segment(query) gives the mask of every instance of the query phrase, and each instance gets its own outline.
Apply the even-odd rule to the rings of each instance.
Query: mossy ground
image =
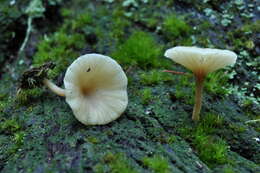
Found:
[[[260,112],[258,93],[259,89],[259,50],[256,36],[259,32],[259,19],[257,19],[255,2],[239,1],[207,1],[207,3],[180,0],[172,1],[159,0],[155,2],[143,0],[123,1],[106,0],[102,1],[85,1],[81,0],[69,1],[48,0],[43,3],[45,10],[42,17],[33,20],[33,29],[28,43],[23,53],[18,55],[19,48],[25,35],[27,17],[24,10],[30,1],[19,2],[12,4],[8,1],[4,0],[0,8],[4,15],[0,20],[2,25],[0,39],[0,112],[0,172],[112,172],[116,173],[155,172],[167,173],[196,172],[260,172],[259,123],[246,123],[246,121],[259,118]],[[37,88],[17,91],[22,72],[32,66],[37,67],[49,61],[55,62],[56,67],[47,74],[59,84],[62,84],[63,75],[69,64],[78,56],[89,52],[95,52],[111,56],[119,62],[127,74],[129,82],[128,90],[129,96],[129,104],[125,112],[119,119],[103,126],[84,126],[74,118],[73,113],[63,98],[56,96],[44,88]],[[163,57],[163,53],[166,49],[178,45],[190,45],[231,49],[239,55],[237,65],[210,74],[206,79],[201,121],[197,123],[191,122],[191,115],[194,102],[194,79],[190,72]],[[163,72],[165,69],[186,72],[180,76]]]

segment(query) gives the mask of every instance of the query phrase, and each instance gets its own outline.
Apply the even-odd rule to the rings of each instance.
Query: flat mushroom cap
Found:
[[[67,70],[64,78],[64,82],[66,95],[66,101],[71,107],[76,118],[81,122],[86,125],[97,125],[106,124],[118,118],[126,108],[128,102],[127,91],[127,77],[118,63],[112,59],[110,57],[98,54],[87,54],[82,56],[81,56],[72,63]]]
[[[214,49],[208,48],[186,47],[180,46],[178,46],[167,50],[164,55],[167,57],[191,70],[193,73],[198,74],[206,74],[212,72],[216,70],[224,67],[228,65],[232,65],[236,62],[237,56],[234,52],[227,50]]]

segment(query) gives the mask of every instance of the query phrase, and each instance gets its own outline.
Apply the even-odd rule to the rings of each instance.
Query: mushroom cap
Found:
[[[180,46],[176,46],[178,47],[171,48],[166,51],[164,55],[167,57],[189,69],[194,73],[197,74],[203,74],[205,75],[216,70],[224,67],[228,65],[232,65],[236,62],[237,56],[234,52],[227,50],[214,49],[208,48],[186,47]]]
[[[86,125],[99,125],[106,124],[118,118],[123,112],[126,108],[128,102],[127,89],[127,78],[124,72],[119,64],[114,60],[110,57],[98,54],[86,54],[76,59],[68,68],[65,75],[64,80],[65,89],[66,101],[70,106],[76,118],[81,122]]]

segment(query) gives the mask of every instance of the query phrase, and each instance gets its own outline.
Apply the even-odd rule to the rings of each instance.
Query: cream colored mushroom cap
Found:
[[[177,63],[181,64],[195,73],[201,73],[206,74],[212,72],[216,70],[224,67],[228,65],[232,65],[236,62],[237,56],[234,52],[227,50],[214,49],[208,48],[186,47],[180,46],[176,46],[178,47],[171,48],[166,51],[165,54],[166,57],[171,59]]]
[[[118,118],[123,112],[126,108],[128,102],[127,89],[127,78],[124,72],[119,64],[114,60],[110,57],[98,54],[86,54],[76,59],[68,68],[65,75],[64,81],[66,97],[66,101],[71,107],[76,118],[81,122],[86,125],[99,125],[106,124]]]

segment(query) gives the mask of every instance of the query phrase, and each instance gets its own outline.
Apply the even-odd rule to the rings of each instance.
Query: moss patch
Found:
[[[170,170],[169,161],[165,158],[161,156],[154,156],[152,157],[147,157],[143,158],[143,164],[152,170],[157,173],[170,173]]]
[[[218,129],[219,128],[223,128],[223,119],[216,115],[212,114],[209,114],[204,117],[202,121],[194,127],[192,128],[182,128],[181,131],[183,133],[184,137],[189,138],[192,140],[191,142],[194,146],[197,151],[200,158],[202,160],[208,164],[208,165],[213,166],[219,164],[223,164],[228,163],[228,159],[227,156],[228,152],[228,148],[229,148],[226,142],[222,139],[215,135],[214,135]]]
[[[183,18],[183,17],[178,16],[175,14],[168,16],[164,21],[162,26],[163,28],[163,32],[167,38],[168,39],[174,43],[176,44],[177,43],[179,44],[188,46],[191,45],[191,41],[190,37],[189,37],[192,32],[192,28]]]
[[[134,168],[129,165],[125,156],[121,153],[116,154],[109,152],[108,153],[107,152],[103,158],[103,161],[104,163],[109,165],[109,166],[108,170],[106,170],[107,168],[101,164],[96,165],[95,167],[95,171],[96,173],[100,173],[108,171],[111,172],[112,173],[137,173],[137,172]]]
[[[50,36],[49,38],[47,37],[42,41],[39,43],[38,47],[38,51],[35,56],[33,61],[34,65],[38,66],[50,61],[55,62],[56,66],[49,76],[52,78],[57,77],[60,73],[64,71],[71,62],[80,54],[76,51],[78,51],[84,47],[85,41],[83,36],[79,34],[76,33],[72,35],[69,35],[61,31],[59,31]]]
[[[141,73],[140,75],[140,79],[142,84],[145,85],[150,86],[158,84],[169,81],[173,80],[173,78],[171,74],[164,72],[161,70],[150,70],[152,71]]]
[[[142,68],[155,67],[159,67],[161,63],[160,62],[159,58],[161,57],[162,53],[162,51],[161,46],[156,43],[154,39],[150,34],[140,31],[133,33],[122,45],[118,45],[118,46],[117,50],[113,53],[111,54],[113,58],[114,58],[120,62],[120,63],[128,65],[128,66],[133,65],[137,65]]]

